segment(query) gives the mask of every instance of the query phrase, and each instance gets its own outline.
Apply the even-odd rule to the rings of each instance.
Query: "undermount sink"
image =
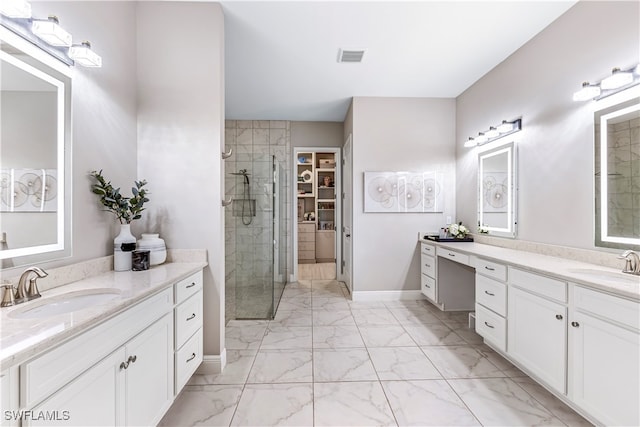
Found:
[[[107,288],[105,289],[95,289],[71,292],[54,297],[35,302],[31,305],[15,310],[8,314],[9,317],[17,319],[27,319],[42,318],[69,313],[105,303],[120,297],[120,290]]]
[[[640,284],[640,276],[619,272],[612,272],[604,270],[593,269],[583,268],[569,270],[573,273],[591,277],[591,278],[596,279],[611,281],[617,281],[627,283],[636,283]]]

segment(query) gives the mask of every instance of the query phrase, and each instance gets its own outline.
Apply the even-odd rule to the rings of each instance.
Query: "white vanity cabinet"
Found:
[[[479,258],[474,259],[476,271],[475,282],[475,287],[476,303],[475,307],[476,313],[476,332],[489,342],[494,346],[502,351],[506,351],[507,329],[507,323],[506,319],[507,311],[507,284],[506,286],[507,271],[506,266]]]
[[[640,410],[638,405],[640,401],[640,303],[599,292],[576,285],[572,287],[574,304],[570,316],[569,337],[570,352],[569,367],[570,398],[578,405],[604,425],[616,425],[635,426],[640,425]]]
[[[538,378],[560,393],[566,394],[567,333],[566,283],[558,280],[509,267],[508,314],[508,333],[507,354]]]
[[[179,282],[175,286],[175,294],[176,306],[174,310],[175,330],[175,396],[179,393],[201,363],[203,359],[203,281],[202,270]]]
[[[421,290],[424,295],[433,302],[437,302],[436,286],[436,248],[432,245],[421,243]]]
[[[18,398],[19,394],[18,371],[18,367],[12,367],[0,372],[0,408],[2,408],[2,412],[0,420],[0,426],[18,426],[18,415],[19,403]]]

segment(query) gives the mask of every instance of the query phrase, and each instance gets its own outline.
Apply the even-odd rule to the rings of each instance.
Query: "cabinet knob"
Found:
[[[563,316],[559,314],[558,313],[555,317],[557,318],[555,319],[562,320],[563,318]]]
[[[495,327],[491,325],[487,322],[485,321],[484,321],[484,324],[488,327],[493,329]]]
[[[579,327],[579,323],[574,321],[572,321],[571,324],[572,327]]]

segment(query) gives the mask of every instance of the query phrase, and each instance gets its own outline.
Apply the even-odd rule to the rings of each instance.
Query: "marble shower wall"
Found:
[[[226,151],[233,148],[233,155],[225,161],[225,198],[244,199],[244,177],[230,174],[246,168],[250,176],[251,199],[255,199],[256,209],[250,225],[243,225],[240,201],[225,209],[225,269],[226,273],[225,290],[226,308],[225,319],[227,323],[237,317],[265,317],[265,313],[270,310],[271,280],[273,273],[272,235],[273,190],[272,181],[273,173],[271,156],[276,156],[276,163],[280,163],[285,176],[279,176],[284,182],[285,193],[280,196],[284,198],[284,215],[286,227],[282,234],[287,251],[285,278],[292,267],[291,263],[290,180],[291,158],[290,121],[271,121],[227,120],[225,124],[225,141]],[[245,203],[245,214],[249,205]]]

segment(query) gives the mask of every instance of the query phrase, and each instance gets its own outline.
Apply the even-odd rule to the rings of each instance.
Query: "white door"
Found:
[[[640,424],[640,413],[638,406],[640,395],[639,379],[640,375],[640,337],[637,333],[576,311],[572,316],[569,330],[572,353],[569,376],[570,380],[572,400],[604,425],[636,426]]]
[[[342,230],[342,257],[341,268],[339,268],[341,280],[345,282],[350,292],[353,292],[352,285],[352,220],[353,222],[352,209],[353,192],[352,183],[352,137],[350,134],[343,148],[342,179],[342,211],[343,215]]]
[[[510,287],[508,293],[508,329],[507,352],[517,361],[546,383],[561,393],[566,393],[566,360],[567,356],[566,335],[566,306],[547,300],[514,287]]]

